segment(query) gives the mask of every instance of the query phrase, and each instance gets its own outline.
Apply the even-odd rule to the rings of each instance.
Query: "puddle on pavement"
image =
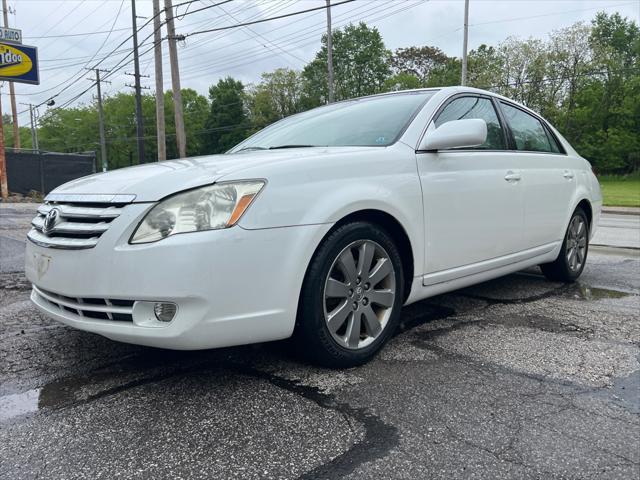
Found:
[[[589,396],[599,399],[604,400],[624,409],[635,415],[640,415],[640,370],[637,370],[627,376],[614,378],[611,388],[598,389],[597,391],[588,393]],[[640,355],[638,359],[640,362]]]
[[[574,296],[576,298],[589,301],[596,301],[604,299],[614,299],[623,298],[631,295],[630,293],[614,290],[600,288],[590,287],[583,285],[577,285],[571,292]]]
[[[53,408],[77,401],[80,398],[79,393],[81,389],[97,381],[97,375],[89,377],[74,377],[54,381],[40,388],[34,389],[21,393],[0,396],[0,422],[2,422],[49,407]]]
[[[614,383],[613,390],[616,401],[634,414],[640,414],[640,371],[637,371],[627,377],[618,378]]]
[[[37,411],[39,407],[40,389],[34,389],[22,393],[5,395],[0,397],[0,422],[6,421],[12,418],[16,417]]]

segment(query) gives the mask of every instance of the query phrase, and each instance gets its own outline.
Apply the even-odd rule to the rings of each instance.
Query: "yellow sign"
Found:
[[[34,47],[4,43],[0,43],[0,80],[6,80],[27,83],[39,83],[39,78],[37,64],[37,49]]]

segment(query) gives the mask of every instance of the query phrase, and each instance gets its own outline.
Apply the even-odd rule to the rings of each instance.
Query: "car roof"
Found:
[[[517,106],[538,117],[542,117],[539,113],[524,105],[512,99],[496,93],[487,90],[471,87],[458,85],[456,86],[436,87],[400,90],[399,91],[387,92],[370,96],[390,95],[426,91],[439,91],[448,96],[459,93],[472,93],[481,94],[493,97],[497,99],[506,101]]]

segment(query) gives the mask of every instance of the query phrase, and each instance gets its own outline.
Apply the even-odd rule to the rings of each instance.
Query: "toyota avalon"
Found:
[[[27,236],[26,273],[33,286],[31,299],[43,313],[63,323],[119,341],[175,349],[204,349],[295,337],[294,344],[312,360],[328,366],[342,367],[360,364],[371,358],[388,340],[399,323],[402,305],[538,265],[547,278],[570,283],[579,277],[586,263],[589,241],[598,222],[602,201],[600,189],[589,163],[540,115],[507,98],[472,88],[450,87],[389,93],[334,103],[286,118],[248,138],[225,154],[166,161],[87,176],[58,187],[46,197]]]

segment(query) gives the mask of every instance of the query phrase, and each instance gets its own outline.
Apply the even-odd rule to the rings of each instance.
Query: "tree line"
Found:
[[[511,37],[494,46],[482,45],[468,54],[468,85],[496,92],[520,102],[544,115],[600,173],[629,173],[639,170],[640,164],[640,31],[634,20],[600,12],[589,24],[581,22],[553,32],[545,39]],[[256,131],[286,116],[325,104],[327,100],[327,39],[324,35],[315,58],[300,71],[282,68],[262,74],[259,83],[247,85],[231,77],[223,78],[209,88],[208,98],[189,88],[182,91],[188,156],[223,152]],[[415,46],[389,51],[377,28],[358,23],[333,32],[334,86],[336,101],[383,92],[414,88],[456,85],[461,81],[461,59],[447,55],[435,46]],[[51,109],[40,119],[38,131],[40,148],[44,150],[70,152],[99,150],[97,109],[95,103],[69,108]],[[117,168],[137,163],[134,94],[120,92],[103,100],[109,168]],[[157,159],[155,100],[154,95],[143,95],[146,162]],[[164,93],[168,158],[177,158],[172,91]],[[21,127],[22,146],[30,145],[30,130]],[[7,146],[12,144],[12,128],[6,128]]]

